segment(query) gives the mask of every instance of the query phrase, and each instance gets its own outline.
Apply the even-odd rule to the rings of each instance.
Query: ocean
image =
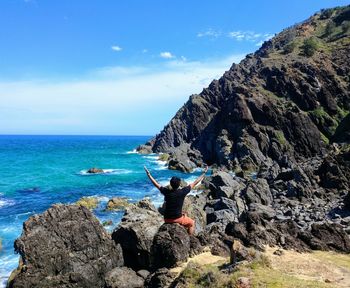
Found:
[[[157,207],[162,203],[163,199],[160,193],[149,181],[143,169],[144,164],[148,167],[156,179],[163,185],[167,184],[171,176],[175,175],[187,181],[192,181],[199,175],[199,171],[189,174],[173,171],[166,169],[165,163],[158,160],[157,154],[140,155],[135,152],[136,147],[150,139],[148,136],[9,136],[1,135],[0,140],[0,239],[3,248],[0,252],[0,287],[6,287],[6,282],[12,270],[17,267],[19,256],[14,253],[13,242],[21,234],[23,222],[27,220],[31,215],[42,212],[55,203],[73,203],[85,196],[97,196],[100,201],[99,206],[93,212],[100,221],[112,220],[113,224],[105,228],[111,232],[118,224],[124,212],[109,212],[103,211],[109,198],[118,196],[128,198],[132,203],[148,196]],[[87,174],[86,170],[92,167],[104,168],[109,173],[94,175]]]

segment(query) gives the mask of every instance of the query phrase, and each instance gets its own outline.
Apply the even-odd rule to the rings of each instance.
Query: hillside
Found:
[[[257,170],[262,163],[271,166],[274,161],[283,167],[290,161],[294,162],[327,153],[329,143],[343,139],[335,135],[336,130],[343,125],[341,122],[350,110],[350,72],[350,6],[321,11],[302,23],[286,29],[267,42],[256,52],[248,55],[238,65],[234,64],[219,80],[215,80],[198,95],[192,95],[187,102],[157,136],[144,146],[139,147],[139,151],[173,152],[175,148],[188,156],[192,162],[222,165],[233,170]]]

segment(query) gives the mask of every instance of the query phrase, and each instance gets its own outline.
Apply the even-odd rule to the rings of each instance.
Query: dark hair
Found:
[[[179,189],[179,187],[181,183],[181,179],[177,177],[176,178],[175,176],[171,178],[170,183],[171,186],[175,191],[178,187]]]

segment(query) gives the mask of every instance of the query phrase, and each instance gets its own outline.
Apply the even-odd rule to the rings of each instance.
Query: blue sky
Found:
[[[297,0],[293,1],[191,1],[131,0],[127,1],[69,0],[1,0],[0,5],[0,115],[0,134],[86,134],[153,135],[161,129],[188,98],[190,94],[199,93],[212,79],[217,78],[235,62],[239,62],[247,53],[255,51],[262,42],[281,30],[307,18],[322,8],[347,5],[349,1],[320,0],[316,1]]]

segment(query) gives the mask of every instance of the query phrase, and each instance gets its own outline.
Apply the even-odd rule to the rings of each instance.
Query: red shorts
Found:
[[[175,219],[164,219],[164,222],[167,223],[177,223],[185,227],[193,227],[195,223],[194,220],[184,214],[180,217]]]

